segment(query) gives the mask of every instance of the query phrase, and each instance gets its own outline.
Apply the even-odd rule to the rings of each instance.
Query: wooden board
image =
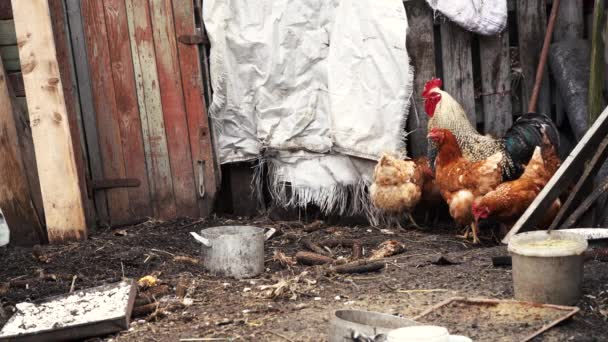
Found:
[[[85,239],[87,231],[84,206],[82,200],[73,141],[76,137],[72,137],[58,63],[48,2],[44,0],[21,1],[16,0],[12,1],[16,30],[20,43],[19,49],[25,88],[28,99],[28,106],[44,207],[49,242],[58,242]]]
[[[510,69],[509,36],[507,29],[500,36],[479,36],[481,69],[481,93],[483,106],[484,126],[484,133],[502,137],[506,131],[512,126],[511,87]]]
[[[123,147],[123,154],[127,178],[134,178],[141,181],[139,187],[128,188],[131,213],[137,217],[150,216],[152,213],[150,203],[150,192],[146,167],[141,126],[131,49],[125,4],[124,0],[106,0],[104,5],[110,57],[112,62],[112,72],[115,91],[117,95],[116,100],[117,109],[120,114],[119,124]]]
[[[13,18],[13,14],[12,9],[11,0],[0,0],[0,20],[12,19]]]
[[[460,103],[466,112],[471,124],[476,125],[477,119],[475,104],[473,77],[473,66],[471,48],[471,34],[458,26],[452,22],[446,21],[441,26],[441,39],[443,70],[444,80],[443,78],[444,90],[454,97],[455,100]]]
[[[178,216],[190,216],[195,217],[199,215],[193,165],[190,150],[189,132],[181,82],[180,71],[174,26],[172,4],[171,0],[150,0],[150,13],[152,22],[154,43],[165,127],[166,132],[177,212]]]
[[[513,235],[521,231],[533,229],[537,223],[541,221],[547,210],[554,201],[565,190],[567,186],[573,182],[582,169],[585,162],[589,160],[599,145],[608,133],[608,106],[579,142],[554,175],[505,237],[502,242],[507,243]]]
[[[126,173],[123,154],[123,145],[120,132],[119,124],[121,116],[117,109],[110,56],[108,44],[103,2],[92,0],[81,1],[90,70],[97,127],[102,160],[103,178],[126,178]],[[106,190],[110,220],[122,221],[128,219],[130,215],[129,204],[129,195],[126,189],[119,188]]]
[[[414,88],[408,121],[408,131],[417,130],[408,136],[410,156],[422,156],[427,154],[427,129],[429,116],[424,112],[424,103],[421,96],[421,93],[425,83],[433,77],[437,76],[435,65],[435,49],[434,42],[432,9],[422,0],[408,1],[404,3],[408,17],[409,31],[408,30],[407,48],[411,59],[410,63],[414,68]]]
[[[87,54],[87,48],[85,37],[83,21],[83,17],[81,13],[81,0],[66,0],[67,15],[69,23],[71,43],[73,47],[73,51],[75,70],[78,81],[78,91],[80,102],[82,124],[80,124],[84,131],[88,163],[90,170],[88,177],[96,179],[103,179],[103,169],[95,114]],[[106,192],[100,191],[93,195],[97,221],[102,225],[109,225],[109,215],[107,205]]]
[[[6,46],[0,46],[0,55],[1,55],[3,59],[19,59],[19,51],[17,45],[10,45]]]
[[[35,167],[35,160],[33,165],[26,165],[20,142],[20,134],[23,139],[18,123],[22,116],[20,109],[12,99],[4,69],[0,60],[0,107],[4,109],[0,113],[0,162],[0,206],[7,221],[11,234],[11,242],[18,245],[32,245],[46,242],[46,233],[35,207],[26,172],[27,167]]]
[[[200,205],[200,216],[207,217],[212,211],[218,187],[218,182],[215,171],[216,167],[209,123],[203,93],[202,71],[200,62],[198,46],[178,43],[179,60],[182,79],[182,84],[186,109],[192,159],[196,180]],[[196,34],[194,6],[190,1],[184,3],[177,1],[173,1],[173,8],[175,24],[175,32],[177,37],[184,35],[191,35]]]
[[[543,43],[547,24],[546,4],[546,0],[537,0],[533,1],[523,0],[517,0],[517,18],[520,64],[523,71],[522,112],[526,114],[528,105],[532,92],[535,80],[536,72]],[[550,88],[547,69],[545,70],[539,94],[537,108],[537,112],[549,115],[550,111]]]
[[[173,187],[167,142],[161,100],[150,14],[147,0],[126,0],[126,9],[129,28],[129,34],[136,85],[138,103],[144,140],[144,149],[151,192],[151,198],[155,217],[170,218],[175,216],[177,211]]]
[[[18,97],[22,97],[25,96],[25,91],[23,82],[23,78],[22,73],[18,72],[16,73],[11,73],[7,75],[8,79],[13,91],[13,95]]]
[[[86,147],[81,122],[80,106],[76,82],[76,77],[74,69],[72,52],[67,18],[63,0],[48,0],[55,42],[57,57],[67,112],[71,136],[72,136],[73,147],[77,167],[77,171],[82,200],[85,206],[85,211],[87,218],[88,225],[90,226],[95,223],[93,204],[88,195],[86,183],[87,170]]]
[[[560,1],[560,6],[553,34],[553,41],[559,41],[571,38],[583,38],[583,0],[566,0],[564,1]]]
[[[14,20],[0,20],[0,45],[16,45],[17,43]]]

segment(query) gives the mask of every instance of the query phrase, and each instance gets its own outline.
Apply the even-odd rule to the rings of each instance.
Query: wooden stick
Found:
[[[571,207],[574,202],[578,202],[583,195],[582,190],[588,183],[593,182],[593,177],[589,176],[595,175],[602,166],[608,155],[608,137],[602,141],[590,162],[586,166],[582,176],[579,179],[575,186],[569,194],[568,197],[561,207],[549,228],[548,231],[555,229],[560,223]]]
[[[352,260],[357,260],[362,258],[363,256],[363,247],[360,241],[357,241],[353,243],[352,252]]]
[[[588,124],[592,124],[598,117],[601,112],[603,99],[602,94],[604,76],[604,43],[602,38],[602,34],[604,23],[604,0],[595,0],[595,5],[593,15],[593,27],[591,41],[591,50],[590,73],[588,99]]]
[[[303,241],[302,239],[302,244],[308,249],[313,252],[318,254],[328,256],[329,254],[328,252],[323,249],[319,246],[308,239],[304,239]]]
[[[324,255],[308,252],[297,252],[295,258],[300,264],[312,266],[315,265],[321,265],[335,262],[333,261],[335,260],[331,258]]]
[[[566,229],[574,225],[578,220],[591,206],[600,196],[608,190],[608,177],[600,185],[600,186],[595,189],[581,204],[565,221],[561,228],[562,229]]]
[[[528,113],[535,113],[540,89],[547,58],[553,32],[560,4],[560,0],[553,0],[553,3],[548,24],[538,65],[536,73],[535,83],[529,103],[528,108]]]
[[[377,271],[382,269],[386,266],[384,262],[364,260],[354,262],[350,263],[334,267],[334,268],[330,270],[336,273],[344,274],[357,273],[365,273]]]

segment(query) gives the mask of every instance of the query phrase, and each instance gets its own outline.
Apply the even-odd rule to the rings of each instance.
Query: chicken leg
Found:
[[[419,229],[422,229],[416,222],[413,217],[411,213],[412,212],[408,212],[407,214],[408,218],[410,220],[411,226],[412,224],[415,228]]]
[[[479,244],[480,242],[480,241],[477,234],[478,230],[478,227],[477,222],[473,222],[472,224],[471,222],[471,229],[473,237],[473,243],[475,244]]]

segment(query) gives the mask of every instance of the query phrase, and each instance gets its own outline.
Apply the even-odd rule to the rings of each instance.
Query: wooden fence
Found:
[[[211,92],[205,49],[195,44],[203,42],[200,18],[201,2],[196,0],[48,0],[54,41],[53,60],[59,71],[69,129],[67,137],[73,146],[66,156],[75,167],[83,205],[90,223],[119,224],[141,217],[207,216],[212,209],[218,182],[205,103]],[[509,28],[499,36],[483,37],[467,32],[433,12],[424,0],[404,1],[410,27],[406,44],[415,70],[415,89],[408,130],[415,130],[409,137],[410,155],[426,154],[426,116],[420,94],[425,82],[434,76],[442,77],[445,89],[459,101],[482,132],[501,135],[526,108],[545,32],[548,5],[546,0],[509,0]],[[20,62],[10,1],[0,0],[0,51],[16,103],[28,104],[16,107],[35,109],[36,100],[26,101],[25,95],[36,94],[35,86],[28,92],[21,73],[24,61]],[[256,213],[256,203],[250,196],[249,185],[253,174],[250,165],[224,165],[223,200],[237,214],[248,215]],[[563,1],[554,37],[583,37],[587,32],[582,0]],[[559,99],[547,73],[540,96],[539,111],[550,114],[567,131]],[[23,157],[20,170],[35,167],[35,159]],[[40,211],[40,199],[33,190],[31,195],[35,210]],[[24,42],[30,39],[25,21],[21,28]],[[55,207],[45,202],[46,218]],[[23,181],[35,188],[30,177]],[[40,151],[52,151],[51,145]],[[39,4],[47,0],[32,0]]]

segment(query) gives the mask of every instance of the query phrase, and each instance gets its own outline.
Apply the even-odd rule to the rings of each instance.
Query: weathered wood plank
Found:
[[[500,36],[483,36],[479,37],[480,45],[481,77],[481,85],[484,120],[484,129],[486,134],[491,134],[497,136],[503,136],[506,131],[512,126],[511,90],[509,40],[509,34],[507,29]]]
[[[470,122],[476,125],[477,120],[475,104],[473,77],[473,70],[471,46],[471,34],[458,26],[452,22],[446,21],[441,26],[441,40],[443,71],[443,82],[445,91],[451,94],[462,106],[466,112]]]
[[[0,0],[0,20],[12,19],[13,18],[13,14],[12,9],[11,0]]]
[[[17,72],[21,70],[21,66],[20,61],[19,59],[8,59],[2,58],[5,68],[6,71],[11,72]]]
[[[199,211],[197,201],[196,188],[193,165],[191,156],[188,126],[182,88],[171,0],[151,0],[150,6],[159,82],[161,89],[161,98],[166,131],[177,212],[181,216],[199,216]]]
[[[123,146],[121,139],[119,124],[122,115],[117,110],[116,97],[112,75],[112,70],[108,44],[103,2],[92,0],[86,0],[81,2],[89,62],[93,93],[94,105],[102,160],[103,178],[126,178],[126,173],[123,156]],[[123,221],[129,218],[130,214],[128,190],[118,188],[106,190],[110,221]]]
[[[531,96],[534,85],[536,72],[547,26],[546,5],[546,0],[536,0],[532,1],[524,0],[518,0],[517,5],[517,21],[520,63],[523,73],[522,83],[523,87],[522,97],[523,113],[527,112],[528,103]],[[545,70],[539,94],[537,108],[537,112],[550,115],[550,88],[547,69]]]
[[[11,73],[7,75],[8,79],[13,91],[14,96],[21,97],[25,96],[25,91],[23,81],[23,77],[20,71],[16,73]]]
[[[0,46],[0,55],[1,55],[3,59],[18,59],[19,57],[19,51],[17,45],[9,45],[7,46]]]
[[[76,77],[73,62],[73,58],[70,40],[65,4],[63,0],[49,0],[49,7],[53,28],[57,57],[67,112],[74,150],[80,189],[83,202],[85,206],[85,211],[87,218],[88,226],[94,225],[95,219],[95,215],[92,202],[88,196],[86,179],[88,172],[88,163],[86,157],[86,146],[84,140],[84,135],[81,124],[81,119],[80,106],[76,82]]]
[[[16,45],[17,43],[14,20],[0,20],[0,45]]]
[[[204,179],[200,179],[200,172],[195,173],[197,188],[203,187],[203,191],[199,191],[199,195],[204,192],[204,196],[200,201],[201,216],[208,216],[212,211],[218,186],[215,170],[215,160],[208,118],[203,93],[202,70],[197,46],[178,43],[179,62],[180,66],[190,140],[190,145],[194,170],[203,167],[202,175]],[[194,8],[193,3],[189,1],[185,3],[173,0],[173,6],[176,36],[187,35],[192,35],[196,33]]]
[[[560,2],[560,6],[556,23],[553,35],[553,41],[559,41],[572,38],[582,38],[584,29],[583,24],[583,0],[566,0]]]
[[[57,53],[53,36],[49,5],[46,0],[19,1],[12,1],[15,20],[15,27],[20,43],[19,47],[25,87],[28,98],[28,105],[44,206],[49,242],[59,242],[84,239],[87,233],[84,205],[77,170],[77,165],[73,139],[69,125],[69,120],[57,58]]]
[[[553,35],[553,41],[555,42],[568,39],[582,39],[584,27],[583,26],[583,0],[569,0],[560,2],[560,6],[556,23]],[[554,99],[556,106],[556,124],[561,127],[565,119],[566,114],[564,106],[561,98],[558,94],[557,87],[552,87],[552,99]]]
[[[123,147],[123,155],[127,178],[135,178],[141,181],[140,186],[128,189],[131,211],[135,217],[150,216],[152,212],[150,205],[150,192],[146,167],[142,134],[134,72],[125,4],[124,0],[106,0],[104,5],[110,57],[112,62],[112,70],[115,92],[120,95],[116,97],[117,109],[120,114],[119,124]]]
[[[149,8],[146,0],[126,0],[126,7],[135,77],[138,102],[144,142],[144,149],[150,185],[152,202],[155,216],[162,218],[170,218],[176,215],[176,204],[173,189],[173,183],[164,123],[152,30]]]
[[[604,14],[604,0],[596,0],[595,3],[593,18],[593,26],[591,36],[591,59],[588,102],[588,122],[592,124],[601,112],[604,100],[602,94],[604,72],[604,43],[602,37],[605,25]]]
[[[425,83],[433,77],[437,76],[435,62],[435,52],[433,28],[433,15],[432,10],[425,1],[406,1],[405,6],[409,24],[408,38],[406,41],[407,49],[410,54],[411,63],[414,67],[414,91],[412,95],[412,101],[408,118],[408,131],[415,131],[408,135],[410,155],[415,157],[427,154],[427,136],[428,117],[424,110],[424,103],[421,97],[421,93]]]
[[[83,19],[81,12],[81,0],[67,0],[66,5],[70,31],[71,43],[73,47],[73,52],[79,99],[80,99],[81,116],[79,125],[83,128],[83,134],[82,141],[86,143],[86,155],[88,163],[90,167],[89,171],[88,178],[99,179],[103,179],[103,169],[95,114],[87,54],[87,47],[84,30]],[[101,225],[109,226],[109,215],[107,205],[106,192],[100,191],[93,194],[97,222],[98,221]]]
[[[22,114],[12,98],[4,69],[0,60],[0,105],[3,109],[0,113],[0,167],[0,206],[7,221],[11,234],[11,242],[18,245],[32,245],[42,243],[47,240],[46,233],[34,204],[33,192],[40,189],[30,188],[27,176],[27,167],[35,167],[35,159],[32,165],[27,165],[21,146],[20,139],[25,138],[20,129],[20,120],[23,120]],[[32,139],[30,134],[27,138]]]
[[[550,180],[509,232],[501,242],[508,243],[511,237],[520,231],[530,230],[543,218],[547,210],[550,206],[574,179],[579,173],[585,162],[591,158],[600,144],[608,134],[608,106],[586,133]]]

